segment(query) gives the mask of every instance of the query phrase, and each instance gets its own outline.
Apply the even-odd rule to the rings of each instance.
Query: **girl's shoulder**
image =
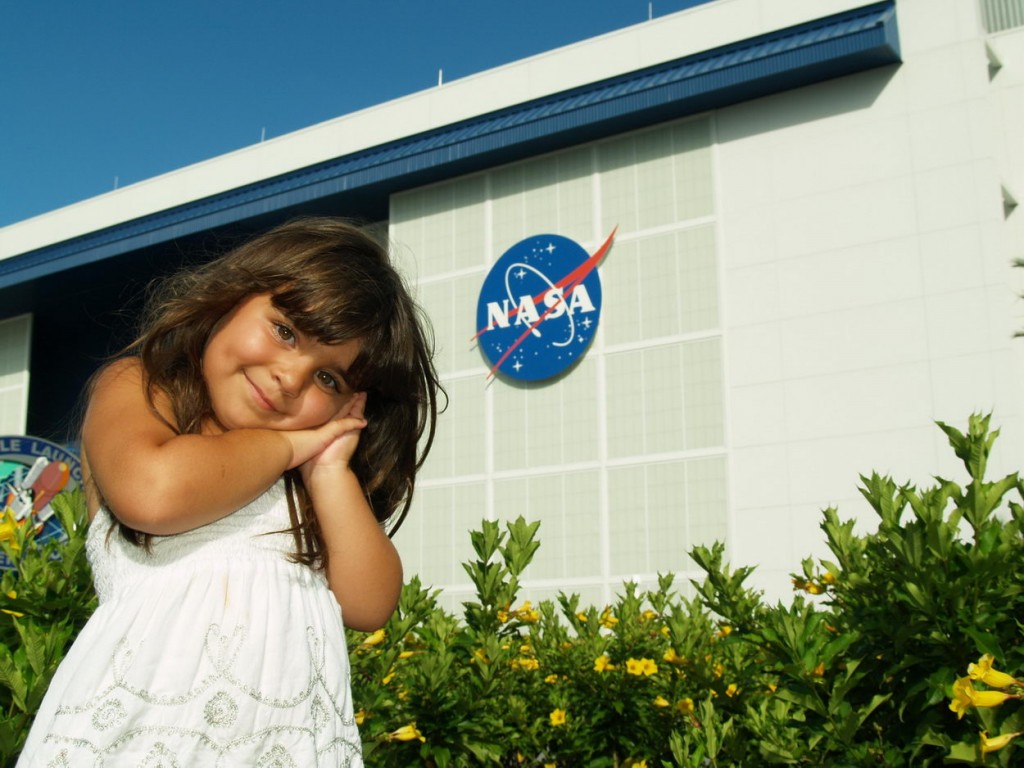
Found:
[[[143,377],[141,361],[135,356],[119,358],[108,363],[98,370],[93,379],[93,391],[101,387],[141,387]]]
[[[133,412],[146,413],[157,418],[173,428],[173,409],[167,396],[161,389],[153,388],[148,397],[146,392],[147,382],[142,363],[138,357],[130,356],[117,359],[107,364],[97,372],[92,381],[88,398],[89,410],[98,409],[114,408],[125,416]]]

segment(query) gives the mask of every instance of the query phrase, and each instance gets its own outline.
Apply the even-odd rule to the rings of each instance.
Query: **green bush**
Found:
[[[580,609],[577,596],[515,608],[520,578],[537,547],[537,523],[485,524],[471,536],[477,559],[465,565],[478,593],[461,620],[439,609],[434,594],[414,580],[403,593],[399,609],[382,633],[352,637],[354,688],[369,764],[377,766],[560,765],[564,766],[761,765],[903,766],[958,762],[1010,765],[1014,743],[984,755],[981,731],[990,739],[1023,730],[1021,709],[963,704],[963,671],[983,654],[991,654],[1004,669],[1019,670],[1024,660],[1022,645],[1023,488],[1016,473],[990,483],[984,476],[996,432],[990,432],[988,417],[972,416],[967,433],[939,424],[967,471],[965,485],[941,478],[921,490],[875,474],[862,478],[862,493],[878,516],[878,530],[860,536],[830,508],[821,524],[833,556],[817,563],[807,559],[793,581],[798,593],[789,604],[766,605],[762,595],[744,585],[752,569],[726,566],[723,546],[698,547],[690,554],[706,573],[691,601],[674,594],[672,575],[661,576],[658,590],[641,593],[629,583],[612,607]],[[960,679],[962,710],[955,713],[953,683]]]
[[[96,600],[85,552],[85,534],[88,526],[84,495],[77,490],[56,496],[50,503],[68,536],[66,543],[52,539],[40,544],[33,526],[15,524],[8,515],[1,525],[5,533],[1,546],[14,567],[0,575],[0,737],[0,764],[13,766],[27,735],[29,727],[53,675],[71,643],[95,608]]]
[[[520,580],[539,546],[537,522],[485,523],[471,535],[475,558],[464,566],[477,592],[458,617],[438,607],[438,594],[414,579],[404,587],[399,608],[382,631],[349,634],[354,694],[368,766],[721,766],[734,765],[925,766],[951,762],[1010,766],[1024,721],[1019,675],[1023,665],[1024,486],[1015,473],[993,482],[984,478],[994,439],[987,417],[972,416],[965,433],[940,423],[967,472],[963,483],[941,478],[922,490],[876,475],[862,478],[862,492],[877,516],[877,530],[861,535],[833,509],[824,510],[822,526],[832,555],[820,561],[806,560],[793,576],[794,599],[772,605],[745,583],[753,569],[726,565],[723,544],[696,548],[689,554],[704,572],[688,600],[677,592],[672,574],[661,575],[657,589],[642,591],[627,582],[612,605],[583,607],[575,594],[535,606],[519,600]],[[59,501],[58,512],[70,533],[68,543],[39,545],[24,530],[7,551],[18,567],[2,576],[0,671],[0,754],[10,765],[54,668],[95,603],[84,558],[84,509],[78,496]]]

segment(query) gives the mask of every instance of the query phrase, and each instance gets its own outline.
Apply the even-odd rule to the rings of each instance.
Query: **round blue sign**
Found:
[[[64,446],[33,436],[0,436],[0,523],[0,540],[13,539],[13,527],[28,525],[36,527],[36,540],[41,543],[52,539],[65,540],[67,535],[50,505],[50,501],[57,493],[79,487],[83,478],[80,458]],[[12,569],[13,565],[5,554],[0,550],[0,570]]]
[[[511,378],[526,381],[537,381],[551,378],[561,373],[582,357],[595,335],[600,317],[602,294],[596,265],[611,243],[614,233],[596,254],[590,255],[576,242],[563,236],[546,234],[529,237],[512,246],[494,264],[482,285],[477,311],[478,343],[493,369]]]

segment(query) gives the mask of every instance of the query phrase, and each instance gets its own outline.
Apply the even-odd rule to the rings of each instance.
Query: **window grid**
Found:
[[[459,537],[469,543],[468,531],[484,518],[541,520],[541,548],[524,581],[524,595],[552,597],[561,588],[599,596],[590,602],[608,601],[626,577],[653,584],[659,571],[692,569],[686,550],[726,535],[724,406],[710,119],[698,118],[626,135],[392,197],[391,238],[416,255],[421,300],[433,322],[438,343],[438,367],[451,399],[420,485],[422,491],[409,518],[423,521],[396,539],[410,572],[464,600],[469,588],[456,556]],[[588,355],[570,373],[553,382],[530,384],[485,380],[489,364],[469,341],[480,283],[494,258],[525,236],[548,231],[571,237],[592,252],[615,226],[618,240],[600,269],[604,295],[601,328]],[[460,487],[478,494],[457,498]],[[471,512],[458,506],[475,499]]]

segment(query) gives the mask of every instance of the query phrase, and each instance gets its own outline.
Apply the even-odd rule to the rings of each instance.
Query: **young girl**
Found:
[[[19,767],[362,766],[361,749],[352,708],[344,626],[370,631],[384,624],[395,608],[402,581],[401,562],[384,528],[397,529],[408,509],[418,468],[433,436],[439,386],[420,313],[382,249],[367,234],[340,220],[306,219],[279,227],[209,264],[173,277],[151,303],[133,353],[103,368],[92,382],[82,430],[82,457],[91,523],[87,543],[100,603],[54,678],[18,763]]]

